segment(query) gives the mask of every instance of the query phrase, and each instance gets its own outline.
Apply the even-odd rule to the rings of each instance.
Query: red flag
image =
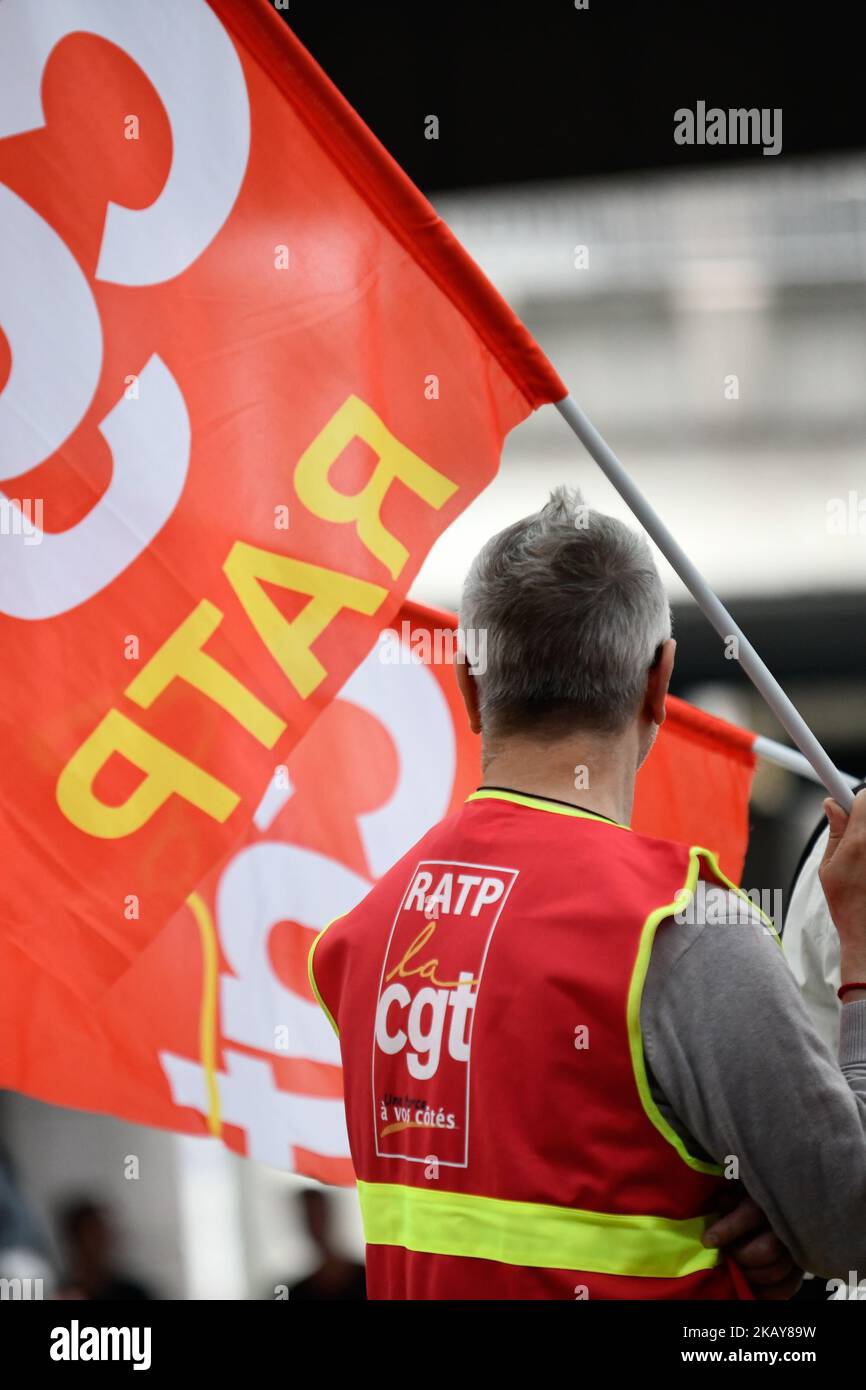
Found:
[[[0,312],[0,431],[6,512],[0,540],[0,726],[3,734],[0,797],[6,808],[0,902],[4,978],[93,1004],[129,969],[215,862],[241,842],[271,774],[333,698],[398,608],[431,543],[495,475],[503,435],[539,403],[563,396],[565,388],[518,321],[264,0],[150,0],[144,7],[69,0],[63,5],[0,5]]]
[[[119,980],[94,1001],[83,1001],[67,984],[26,957],[4,947],[0,975],[0,1048],[6,1085],[50,1101],[191,1133],[212,1132],[238,1152],[333,1183],[353,1181],[343,1110],[339,1048],[309,988],[306,959],[317,930],[350,907],[435,821],[458,807],[478,782],[477,743],[468,731],[448,658],[455,652],[449,615],[407,606],[274,776],[242,841],[212,871]],[[446,664],[427,659],[445,643]]]
[[[699,710],[674,696],[667,696],[665,720],[652,751],[637,778],[632,824],[634,830],[691,845],[700,845],[715,852],[725,873],[735,882],[740,882],[749,836],[748,806],[755,763],[753,747],[755,735]]]

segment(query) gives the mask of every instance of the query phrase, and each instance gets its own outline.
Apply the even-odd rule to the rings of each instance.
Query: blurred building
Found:
[[[437,208],[536,336],[573,392],[718,590],[732,599],[860,592],[866,579],[866,483],[862,471],[866,426],[866,334],[866,159],[847,159],[658,175],[441,198]],[[546,408],[512,434],[500,476],[436,545],[419,578],[418,594],[454,604],[466,560],[489,531],[532,509],[549,484],[573,480],[595,505],[626,515],[626,510],[552,408]],[[863,532],[841,536],[828,531],[828,503],[858,488],[863,502]],[[686,596],[668,571],[674,598]]]

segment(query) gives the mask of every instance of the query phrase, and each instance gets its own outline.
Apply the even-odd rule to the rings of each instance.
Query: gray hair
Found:
[[[528,731],[553,738],[577,728],[613,733],[623,730],[638,711],[659,646],[671,635],[670,606],[645,538],[618,520],[586,507],[579,492],[560,487],[538,513],[518,521],[490,539],[472,563],[464,588],[460,609],[461,628],[486,632],[487,667],[476,675],[482,725],[486,735]]]

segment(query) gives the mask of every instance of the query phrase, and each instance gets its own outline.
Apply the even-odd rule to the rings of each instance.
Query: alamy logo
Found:
[[[51,1330],[50,1358],[57,1361],[132,1361],[134,1371],[150,1369],[151,1364],[151,1327],[108,1327],[80,1326],[78,1319],[73,1319],[69,1327],[59,1326]]]
[[[44,1299],[44,1282],[42,1278],[20,1277],[0,1277],[0,1300],[17,1300],[21,1301],[40,1300]]]
[[[674,914],[674,920],[680,925],[760,925],[765,934],[772,935],[774,928],[770,925],[782,920],[783,912],[782,892],[778,889],[750,889],[735,893],[725,888],[699,879],[694,890],[683,888],[677,895],[678,910]]]
[[[11,499],[0,493],[0,535],[22,536],[24,545],[40,545],[44,538],[43,523],[43,498]]]
[[[739,108],[733,109],[707,108],[705,101],[698,101],[695,108],[679,108],[674,114],[674,141],[680,145],[762,145],[763,156],[776,156],[782,151],[782,108]]]

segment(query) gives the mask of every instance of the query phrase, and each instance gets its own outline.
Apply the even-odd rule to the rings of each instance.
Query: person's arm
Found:
[[[777,943],[758,922],[739,924],[735,910],[730,925],[692,926],[671,921],[659,928],[645,987],[641,1019],[647,1062],[678,1123],[706,1153],[723,1166],[736,1158],[739,1178],[799,1265],[818,1274],[848,1276],[850,1269],[866,1269],[866,1000],[843,1006],[839,1064],[815,1032]]]

